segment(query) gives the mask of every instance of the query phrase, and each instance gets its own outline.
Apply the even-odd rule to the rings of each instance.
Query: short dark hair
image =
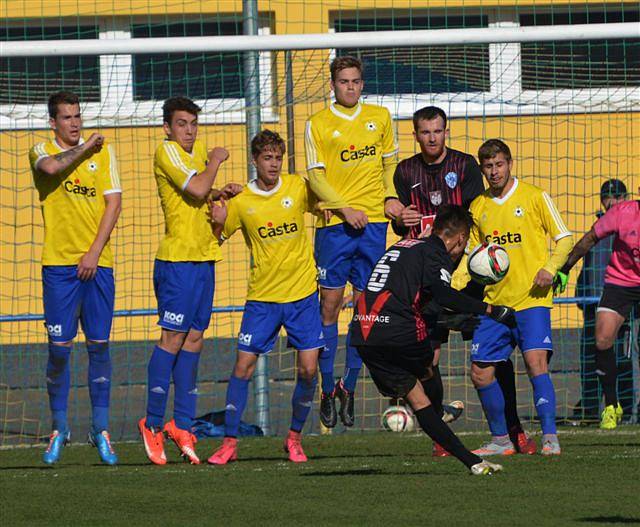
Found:
[[[165,100],[163,104],[163,122],[170,124],[175,111],[185,111],[197,117],[202,108],[199,106],[190,99],[184,96],[174,96]]]
[[[604,182],[601,187],[600,192],[600,199],[603,200],[608,197],[618,198],[627,196],[627,189],[625,185],[620,179],[613,178]]]
[[[58,111],[58,106],[61,104],[69,104],[71,105],[76,104],[80,105],[79,97],[75,93],[68,91],[60,91],[54,93],[49,96],[48,103],[48,111],[50,118],[55,119],[57,115]]]
[[[485,159],[490,159],[494,157],[499,153],[503,153],[504,157],[509,162],[512,158],[511,152],[508,146],[502,140],[498,139],[491,139],[484,142],[480,147],[478,151],[478,159],[481,164]]]
[[[434,221],[433,228],[434,234],[442,234],[447,237],[453,236],[461,232],[469,233],[474,223],[471,213],[464,207],[457,205],[446,204],[439,207]]]
[[[251,142],[251,152],[253,157],[257,157],[261,153],[266,150],[274,150],[278,149],[283,155],[286,150],[285,142],[279,134],[270,130],[265,129],[254,136]]]
[[[444,123],[444,127],[446,128],[447,122],[447,116],[444,110],[438,107],[434,106],[429,106],[418,109],[413,115],[413,122],[414,130],[417,130],[418,122],[422,120],[432,120],[438,117],[442,118]]]
[[[363,64],[361,60],[353,56],[347,55],[337,57],[332,61],[330,66],[331,80],[335,81],[338,72],[345,69],[350,68],[357,68],[362,76],[363,70]]]

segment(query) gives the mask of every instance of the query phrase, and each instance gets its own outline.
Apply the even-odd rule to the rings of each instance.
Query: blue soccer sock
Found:
[[[47,389],[52,417],[52,429],[62,431],[68,430],[67,413],[68,398],[70,386],[70,361],[71,347],[49,343],[48,349],[49,351],[46,371]]]
[[[503,394],[498,382],[494,380],[491,384],[477,389],[478,393],[492,436],[504,436],[508,434],[505,415],[504,413],[505,407],[505,402]]]
[[[236,377],[232,375],[229,380],[226,396],[225,419],[225,437],[237,437],[241,418],[247,402],[248,396],[248,386],[249,380]]]
[[[325,348],[320,350],[319,361],[319,367],[321,374],[321,382],[322,392],[327,394],[332,392],[335,384],[334,375],[334,365],[338,342],[338,323],[322,325],[322,329],[325,342]]]
[[[290,429],[295,432],[301,432],[303,428],[309,413],[313,404],[313,400],[317,383],[317,377],[315,376],[311,379],[305,379],[298,377],[292,397],[292,416]]]
[[[534,401],[537,413],[540,420],[543,434],[556,434],[556,400],[554,387],[548,372],[531,378],[530,380],[533,387],[534,397]]]
[[[350,345],[350,338],[351,332],[350,328],[347,337],[346,356],[345,369],[343,377],[343,384],[345,389],[350,392],[355,392],[356,385],[358,380],[359,374],[362,367],[362,361],[356,348]]]
[[[146,421],[145,426],[148,428],[161,428],[163,424],[171,377],[172,370],[176,359],[176,355],[170,353],[155,345],[154,350],[148,365],[148,396]]]
[[[177,428],[190,431],[195,417],[197,402],[197,387],[196,389],[198,366],[200,353],[181,350],[178,354],[173,369],[174,393],[174,417]]]
[[[88,385],[92,409],[92,425],[94,433],[99,433],[108,429],[109,410],[112,367],[108,342],[93,342],[87,343],[88,361]]]

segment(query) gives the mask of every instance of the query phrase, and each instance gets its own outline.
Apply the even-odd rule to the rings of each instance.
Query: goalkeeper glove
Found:
[[[445,312],[439,315],[438,320],[438,326],[451,330],[461,332],[465,335],[472,334],[475,329],[478,325],[480,321],[479,317],[477,315],[462,313]]]
[[[557,292],[564,293],[566,289],[568,282],[568,274],[561,271],[558,271],[555,276],[553,282],[553,293],[556,294]]]
[[[516,328],[515,310],[507,306],[501,305],[491,305],[491,313],[488,314],[489,317],[498,322],[506,325],[510,328]]]

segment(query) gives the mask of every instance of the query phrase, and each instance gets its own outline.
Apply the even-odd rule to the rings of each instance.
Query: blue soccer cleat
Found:
[[[44,463],[51,465],[56,463],[59,459],[63,448],[70,440],[70,431],[67,430],[63,431],[53,430],[50,436],[49,444],[43,455],[43,459]]]
[[[118,458],[111,444],[109,433],[105,430],[99,433],[89,432],[88,437],[88,443],[97,448],[102,462],[108,465],[114,465],[118,463]]]

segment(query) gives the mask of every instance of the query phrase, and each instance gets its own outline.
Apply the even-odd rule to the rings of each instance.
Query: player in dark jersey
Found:
[[[398,163],[394,176],[394,183],[399,200],[405,207],[401,214],[393,221],[392,225],[396,234],[411,238],[428,235],[434,218],[440,206],[449,204],[460,205],[467,209],[472,201],[484,191],[483,178],[478,164],[472,155],[446,147],[446,141],[449,135],[446,112],[432,105],[418,110],[413,114],[414,136],[420,147],[420,153]],[[511,440],[520,453],[534,454],[536,450],[535,441],[527,436],[520,422],[517,411],[515,376],[513,362],[509,359],[496,365],[496,377],[505,396],[505,415]],[[448,329],[442,319],[437,330],[432,333],[432,345],[434,349],[434,374],[429,393],[433,399],[443,398],[444,392],[439,367],[440,344],[448,342]],[[483,296],[483,287],[471,281],[463,292],[480,300]],[[433,456],[444,456],[447,452],[434,444]],[[463,340],[470,340],[472,335],[463,331]],[[451,415],[451,410],[444,410]],[[433,402],[438,407],[437,401]]]
[[[462,462],[476,475],[488,474],[501,469],[500,465],[488,463],[466,449],[437,413],[423,387],[423,380],[431,376],[433,352],[429,335],[432,330],[426,323],[422,313],[423,307],[433,299],[440,306],[458,312],[482,314],[509,325],[515,323],[513,310],[505,306],[492,306],[453,289],[450,285],[454,264],[461,256],[467,243],[473,221],[469,212],[460,206],[449,205],[441,207],[433,225],[433,235],[425,239],[404,239],[390,247],[377,263],[357,304],[351,327],[351,342],[358,350],[381,394],[391,397],[402,397],[410,404],[421,427],[429,436]]]

